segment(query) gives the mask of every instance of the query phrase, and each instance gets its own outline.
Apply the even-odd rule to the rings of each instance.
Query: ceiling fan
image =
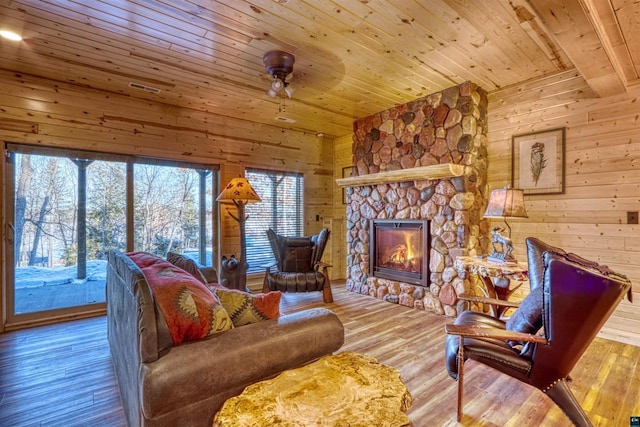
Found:
[[[291,98],[293,94],[294,90],[286,79],[292,73],[295,60],[294,56],[292,54],[279,50],[273,50],[264,54],[263,59],[263,63],[267,71],[273,78],[267,93],[270,97],[275,99],[280,94],[285,93],[287,97]]]

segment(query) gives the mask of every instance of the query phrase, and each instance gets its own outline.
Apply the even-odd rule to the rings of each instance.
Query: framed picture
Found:
[[[559,128],[544,131],[512,136],[512,187],[524,190],[524,194],[564,194],[564,187],[565,169],[564,165],[565,143],[565,128]]]
[[[351,167],[343,167],[342,170],[342,178],[349,177],[350,177],[352,173],[353,167],[349,166]],[[342,202],[343,204],[347,204],[347,196],[346,187],[342,187]]]

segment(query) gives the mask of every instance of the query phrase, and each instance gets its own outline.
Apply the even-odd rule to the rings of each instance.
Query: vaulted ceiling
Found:
[[[351,132],[354,120],[469,80],[490,91],[575,68],[594,91],[594,96],[605,96],[625,92],[629,86],[638,84],[640,63],[640,1],[626,0],[205,0],[0,0],[0,30],[11,29],[23,35],[22,43],[0,39],[0,69],[164,103],[277,126],[341,137]],[[283,104],[265,93],[272,79],[265,69],[261,57],[273,49],[288,51],[296,57],[290,85],[296,92]]]

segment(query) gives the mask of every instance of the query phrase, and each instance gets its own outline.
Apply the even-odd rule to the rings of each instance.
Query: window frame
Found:
[[[126,168],[126,246],[128,251],[133,250],[133,200],[134,196],[133,185],[133,169],[135,164],[156,165],[193,169],[197,171],[210,171],[211,188],[210,203],[211,214],[211,229],[212,237],[211,246],[212,256],[211,261],[214,267],[219,268],[220,239],[219,206],[215,199],[220,189],[220,166],[216,164],[206,164],[148,157],[135,155],[119,154],[85,150],[53,147],[44,147],[13,142],[5,142],[4,146],[7,159],[16,154],[58,157],[74,159],[97,160],[124,163]],[[6,239],[4,249],[5,255],[3,269],[6,279],[3,284],[3,293],[5,298],[6,320],[5,329],[17,329],[33,325],[64,321],[73,318],[92,316],[106,312],[106,303],[102,302],[26,313],[15,314],[15,263],[13,239]],[[5,160],[4,180],[5,184],[4,199],[6,222],[11,225],[15,222],[14,212],[15,206],[15,170],[13,161]]]

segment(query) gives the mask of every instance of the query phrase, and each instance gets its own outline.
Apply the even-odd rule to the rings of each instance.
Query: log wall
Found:
[[[600,98],[595,97],[583,79],[574,70],[506,89],[494,91],[489,94],[489,184],[491,189],[499,188],[511,182],[511,139],[513,135],[562,127],[566,127],[565,163],[566,173],[564,194],[528,196],[524,197],[529,219],[511,221],[516,258],[526,260],[524,238],[532,235],[566,250],[607,265],[616,271],[627,275],[633,283],[635,304],[623,301],[603,330],[602,336],[640,346],[640,311],[637,307],[640,300],[640,226],[627,224],[627,211],[640,211],[640,140],[639,125],[640,107],[637,101],[640,94],[640,87],[630,88],[626,94]]]
[[[333,199],[333,141],[305,132],[260,124],[155,102],[137,100],[120,94],[99,91],[31,76],[0,71],[0,140],[54,147],[78,149],[216,164],[221,166],[221,185],[225,185],[231,178],[242,174],[245,167],[302,172],[305,180],[305,233],[314,234],[320,230],[324,219],[331,218],[334,212]],[[221,218],[221,254],[240,253],[238,224],[227,213],[224,206]],[[4,160],[1,161],[2,177],[4,182]]]

